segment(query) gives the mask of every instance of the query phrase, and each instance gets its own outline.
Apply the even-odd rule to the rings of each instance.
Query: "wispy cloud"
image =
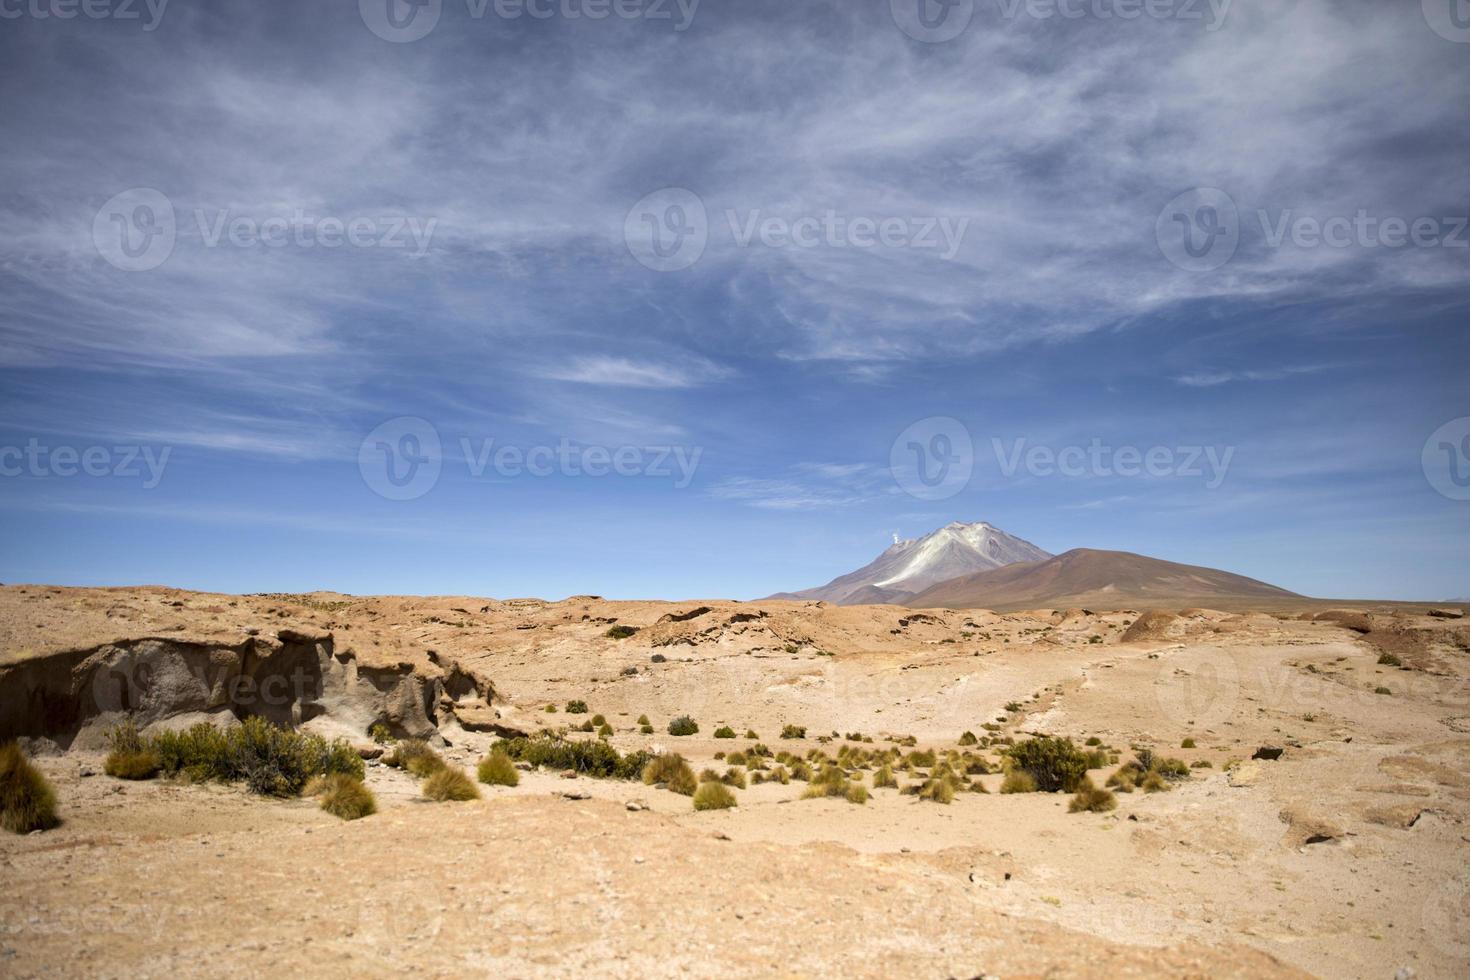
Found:
[[[641,388],[689,388],[719,380],[727,376],[729,372],[703,359],[687,359],[681,362],[638,361],[620,356],[575,357],[570,363],[546,365],[537,372],[545,379],[596,385]]]

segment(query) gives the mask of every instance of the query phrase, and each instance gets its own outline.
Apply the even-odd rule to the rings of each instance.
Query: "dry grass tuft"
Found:
[[[504,751],[496,749],[483,759],[478,766],[477,777],[482,784],[515,787],[519,782],[519,773],[514,763]]]
[[[56,813],[55,793],[47,780],[28,760],[17,744],[11,742],[0,747],[0,827],[13,833],[24,834],[52,828],[59,823]]]
[[[738,805],[735,796],[726,785],[717,781],[702,782],[693,795],[693,808],[697,811],[732,808]]]
[[[424,796],[437,802],[462,802],[480,799],[480,792],[474,781],[463,771],[457,768],[445,766],[432,774],[423,782],[422,791]]]
[[[320,778],[323,786],[321,809],[343,820],[355,820],[374,814],[377,810],[375,797],[362,781],[346,774],[339,773]]]

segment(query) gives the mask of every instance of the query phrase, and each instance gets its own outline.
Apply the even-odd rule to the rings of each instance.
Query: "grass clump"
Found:
[[[971,731],[967,730],[959,737],[958,744],[962,746],[975,746],[978,742],[978,737]]]
[[[734,808],[738,803],[735,796],[726,785],[718,781],[708,781],[700,784],[693,795],[693,809],[699,811]]]
[[[646,764],[641,775],[642,781],[648,785],[662,785],[670,791],[683,795],[692,796],[696,791],[699,784],[692,769],[682,757],[675,753],[665,753],[651,758]]]
[[[1094,786],[1089,779],[1084,778],[1082,785],[1078,788],[1069,805],[1069,812],[1094,812],[1098,813],[1110,811],[1116,808],[1117,802],[1114,794],[1106,789]]]
[[[733,739],[737,737],[735,732],[730,726],[722,726],[713,733],[714,738],[719,739]]]
[[[1005,794],[1037,792],[1038,788],[1036,781],[1029,772],[1023,769],[1012,769],[1005,777],[1000,787],[1000,793]]]
[[[897,781],[890,765],[884,764],[875,771],[873,778],[873,788],[893,788],[898,786]]]
[[[126,780],[146,780],[155,777],[163,767],[158,754],[141,736],[135,724],[130,719],[106,732],[111,748],[103,766],[107,775]]]
[[[425,797],[436,802],[462,802],[480,799],[480,792],[474,781],[460,768],[446,766],[429,776],[423,783],[421,789]]]
[[[324,778],[321,796],[321,809],[343,820],[355,820],[374,814],[377,809],[375,797],[362,781],[346,774],[338,773]]]
[[[443,759],[426,741],[419,739],[409,739],[398,743],[393,752],[383,758],[384,764],[404,770],[419,778],[426,778],[445,768],[447,764]]]
[[[1017,743],[1008,750],[1008,755],[1014,767],[1028,773],[1040,791],[1050,792],[1063,791],[1071,792],[1076,790],[1088,772],[1088,758],[1068,739],[1042,736]]]
[[[780,738],[785,739],[805,739],[806,735],[806,727],[792,724],[787,724],[783,726]]]
[[[585,701],[581,700],[571,700],[566,704],[564,709],[567,714],[584,714],[588,713],[588,707]]]
[[[680,716],[673,719],[668,725],[668,733],[673,736],[681,737],[696,734],[699,730],[697,723],[691,718],[687,716]]]
[[[1402,667],[1402,661],[1400,657],[1390,652],[1382,652],[1377,659],[1377,664],[1387,666],[1398,667]]]
[[[477,775],[480,782],[487,785],[515,787],[519,782],[519,773],[513,761],[505,751],[497,747],[479,763]]]
[[[868,802],[868,794],[860,780],[849,781],[845,772],[838,766],[829,764],[824,767],[819,774],[809,780],[808,788],[803,792],[803,799],[834,797],[843,798],[852,803],[860,804]]]
[[[15,742],[0,745],[0,827],[12,833],[25,834],[54,827],[59,823],[54,790],[42,774],[29,761]]]
[[[1196,741],[1192,738],[1184,738],[1181,744],[1181,749],[1192,749],[1196,748]]]

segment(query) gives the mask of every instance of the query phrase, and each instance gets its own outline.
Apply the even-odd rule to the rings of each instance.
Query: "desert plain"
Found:
[[[1470,976],[1470,629],[1458,607],[1277,601],[1264,608],[917,609],[794,601],[634,601],[202,594],[163,588],[98,588],[0,587],[0,740],[16,738],[56,789],[60,825],[39,833],[0,835],[0,974],[7,977],[216,975],[433,976],[1398,977]],[[147,732],[250,715],[348,740],[361,751],[378,812],[351,822],[326,814],[312,798],[264,799],[233,783],[115,779],[104,773],[108,729],[130,718]],[[478,801],[430,803],[411,774],[383,763],[394,742],[419,737],[469,775],[499,740],[545,731],[606,743],[619,752],[679,752],[696,771],[747,761],[734,808],[695,811],[688,796],[635,780],[596,778],[522,764],[518,786],[482,786]],[[1141,752],[1182,760],[1189,772],[1159,792],[1117,792],[1115,810],[1070,813],[1068,793],[1001,793],[1006,746],[1036,736],[1063,736],[1116,758],[1089,774],[1098,787]],[[771,754],[965,752],[988,763],[948,804],[904,792],[930,765],[897,771],[897,787],[874,787],[873,766],[849,765],[868,799],[805,798],[806,782],[748,781],[769,761]],[[685,715],[698,733],[675,737],[667,726]],[[577,730],[601,714],[611,733]]]

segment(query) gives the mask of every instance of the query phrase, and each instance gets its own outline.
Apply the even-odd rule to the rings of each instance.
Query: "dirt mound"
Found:
[[[1180,618],[1173,613],[1161,610],[1151,610],[1142,614],[1126,629],[1121,638],[1121,642],[1128,643],[1168,639],[1170,627]]]

